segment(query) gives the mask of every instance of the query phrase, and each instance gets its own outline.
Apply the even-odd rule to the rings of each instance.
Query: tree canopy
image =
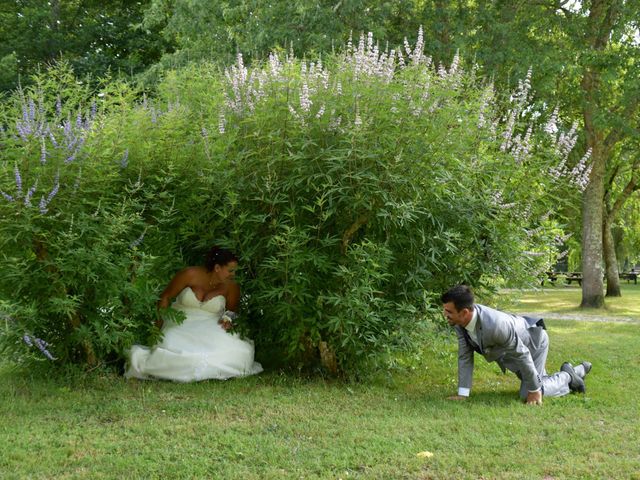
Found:
[[[57,61],[68,61],[80,77],[88,75],[94,78],[102,77],[109,72],[130,76],[139,73],[157,61],[168,46],[162,41],[162,37],[150,27],[141,27],[148,1],[119,0],[106,2],[91,0],[75,0],[67,1],[53,0],[46,2],[35,0],[4,1],[0,16],[0,90],[9,90],[15,88],[19,81],[29,84],[31,75]]]

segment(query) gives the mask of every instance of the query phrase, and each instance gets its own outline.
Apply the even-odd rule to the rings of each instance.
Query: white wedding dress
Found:
[[[186,319],[180,324],[164,322],[162,342],[151,348],[134,344],[129,353],[129,365],[124,377],[145,379],[154,378],[168,379],[180,382],[190,382],[208,379],[225,379],[256,374],[263,370],[262,366],[254,360],[254,347],[253,342],[241,339],[239,335],[227,332],[218,323],[225,310],[225,296],[219,295],[203,302],[199,301],[192,289],[188,286],[179,293],[172,307],[185,313]]]

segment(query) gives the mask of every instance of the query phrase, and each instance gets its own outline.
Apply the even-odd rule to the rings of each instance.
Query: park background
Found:
[[[19,440],[5,443],[0,468],[17,478],[175,477],[549,478],[632,478],[638,470],[637,402],[627,405],[638,365],[634,266],[638,260],[638,1],[469,2],[265,2],[157,1],[147,2],[10,2],[0,15],[0,137],[1,347],[3,354],[3,436]],[[240,282],[245,293],[239,331],[255,339],[259,358],[270,372],[256,379],[193,386],[125,383],[118,375],[126,349],[134,342],[152,343],[160,333],[151,326],[158,292],[178,268],[198,262],[211,243],[233,248],[241,255]],[[473,405],[452,406],[441,400],[456,387],[453,342],[439,312],[438,295],[459,281],[472,285],[485,304],[551,316],[552,364],[588,358],[596,363],[586,397],[548,401],[540,412],[524,410],[515,397],[513,380],[479,365]],[[575,274],[581,285],[567,284],[559,271]],[[531,467],[521,465],[522,451],[537,459]],[[147,451],[150,435],[158,438],[157,450]],[[117,445],[119,467],[108,468]],[[550,289],[537,289],[551,278],[557,278]]]

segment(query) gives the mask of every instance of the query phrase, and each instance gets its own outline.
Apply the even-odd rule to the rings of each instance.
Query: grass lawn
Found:
[[[0,479],[144,479],[148,478],[293,479],[448,479],[452,478],[515,479],[568,479],[585,478],[640,479],[640,412],[637,394],[640,390],[640,326],[634,324],[548,320],[551,343],[549,369],[556,370],[563,361],[591,360],[595,366],[587,378],[587,395],[572,395],[557,399],[547,399],[541,407],[524,406],[517,398],[517,379],[512,374],[502,375],[496,365],[477,358],[473,397],[460,403],[444,399],[456,391],[456,347],[452,336],[427,346],[421,359],[412,370],[367,383],[348,384],[316,378],[309,380],[272,371],[255,377],[221,382],[212,381],[193,384],[129,381],[113,375],[95,374],[74,379],[36,376],[7,366],[0,368]],[[425,451],[433,453],[429,458],[415,455]]]
[[[640,319],[640,285],[629,284],[623,281],[621,285],[622,297],[612,298],[605,298],[605,307],[600,309],[589,309],[583,310],[579,309],[581,298],[581,288],[576,285],[566,286],[559,281],[555,287],[547,283],[544,289],[522,291],[514,290],[506,292],[502,295],[501,307],[515,312],[550,312],[564,314],[574,314],[613,317],[623,317]]]
[[[456,349],[453,337],[433,341],[410,370],[365,383],[347,384],[319,378],[305,379],[273,371],[251,378],[183,385],[167,382],[126,381],[114,375],[96,374],[73,378],[37,376],[8,366],[0,367],[0,479],[43,478],[234,478],[251,479],[288,478],[405,478],[409,479],[494,478],[556,479],[589,478],[640,479],[640,410],[636,394],[640,389],[640,325],[632,324],[547,320],[551,341],[549,368],[555,370],[564,361],[591,360],[595,366],[587,378],[587,396],[573,395],[558,399],[547,399],[542,407],[525,407],[517,398],[517,380],[512,374],[502,375],[496,365],[477,359],[473,396],[462,404],[445,400],[456,391]],[[623,297],[607,301],[605,310],[580,311],[580,288],[559,286],[536,291],[509,291],[500,298],[500,308],[521,311],[640,318],[640,285],[623,285]],[[416,455],[426,451],[434,454],[424,458]]]

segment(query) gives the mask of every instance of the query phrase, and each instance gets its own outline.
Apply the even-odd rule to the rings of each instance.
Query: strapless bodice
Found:
[[[225,306],[225,297],[222,295],[217,295],[205,301],[200,301],[197,297],[195,293],[190,287],[186,287],[179,293],[173,306],[175,308],[180,309],[180,307],[192,308],[204,310],[210,313],[220,315],[224,312]]]

